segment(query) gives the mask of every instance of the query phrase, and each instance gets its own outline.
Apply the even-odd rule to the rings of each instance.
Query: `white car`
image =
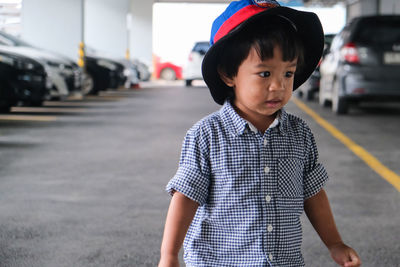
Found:
[[[183,79],[185,80],[186,86],[191,86],[193,80],[201,80],[203,79],[202,74],[201,67],[203,59],[210,46],[209,42],[204,41],[202,42],[196,42],[191,52],[190,52],[187,64],[184,66],[183,71]]]

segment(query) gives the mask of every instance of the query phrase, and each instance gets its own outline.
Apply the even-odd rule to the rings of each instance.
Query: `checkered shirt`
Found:
[[[188,266],[255,266],[294,267],[305,266],[301,251],[302,234],[300,216],[303,211],[304,200],[318,193],[322,188],[328,177],[324,168],[318,161],[318,154],[313,134],[305,122],[282,109],[276,127],[270,127],[264,134],[251,130],[249,123],[239,116],[227,100],[220,110],[201,120],[190,129],[184,139],[179,167],[175,176],[171,179],[166,188],[171,195],[176,191],[199,203],[199,207],[186,235],[184,243],[184,260]]]

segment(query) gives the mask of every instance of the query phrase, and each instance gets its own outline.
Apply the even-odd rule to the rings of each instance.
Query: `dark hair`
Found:
[[[304,61],[303,56],[303,46],[301,41],[297,34],[295,26],[286,18],[278,16],[268,17],[265,21],[261,20],[255,21],[252,25],[248,25],[245,29],[241,29],[241,33],[234,36],[224,46],[220,51],[218,58],[218,71],[230,78],[236,77],[240,65],[248,56],[251,48],[255,48],[261,60],[269,59],[273,57],[273,49],[277,44],[282,50],[283,61],[291,61],[297,58],[297,66],[296,73],[301,72],[301,67]]]

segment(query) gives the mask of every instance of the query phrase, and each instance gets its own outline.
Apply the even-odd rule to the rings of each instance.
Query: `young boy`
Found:
[[[167,191],[173,195],[167,217],[161,251],[160,266],[179,266],[178,253],[184,240],[184,258],[187,266],[254,266],[295,267],[304,266],[301,250],[302,231],[299,218],[304,209],[310,221],[329,250],[334,261],[343,266],[360,266],[361,262],[355,251],[343,243],[335,225],[326,194],[323,187],[327,179],[326,171],[318,161],[317,149],[312,133],[304,121],[286,112],[283,108],[290,98],[293,90],[300,86],[310,75],[318,63],[323,47],[323,31],[318,18],[315,14],[282,7],[275,1],[260,1],[242,0],[231,3],[224,13],[213,24],[211,46],[203,61],[203,76],[215,101],[223,105],[221,109],[198,122],[188,131],[183,144],[181,159],[177,173],[167,186]]]

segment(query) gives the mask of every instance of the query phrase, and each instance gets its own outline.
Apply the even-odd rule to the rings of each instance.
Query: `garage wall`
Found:
[[[130,42],[131,40],[131,57],[136,58],[150,65],[152,61],[152,51],[153,43],[152,45],[153,19],[153,6],[154,0],[148,0],[145,1],[141,0],[131,0],[131,6],[130,8],[132,16],[132,28]]]
[[[37,0],[33,1],[29,0],[23,0],[22,4],[21,15],[22,15],[21,22],[22,26],[21,37],[32,44],[39,47],[65,55],[73,59],[77,59],[78,55],[78,49],[81,33],[80,34],[81,16],[81,0]]]
[[[22,26],[21,37],[32,44],[41,48],[60,53],[77,61],[79,44],[81,40],[81,0],[23,0],[21,12],[22,17],[21,20]],[[86,45],[98,50],[103,54],[119,58],[124,58],[127,47],[127,29],[126,14],[130,12],[131,4],[131,0],[85,0],[85,41]],[[149,19],[151,28],[151,17]]]
[[[378,14],[378,1],[376,0],[358,0],[356,1],[351,1],[351,2],[347,4],[347,21],[351,20],[352,18],[357,17],[363,15],[371,15]]]
[[[387,14],[400,14],[400,0],[356,0],[354,1],[348,1],[347,8],[347,21],[348,21],[355,17],[363,15]]]
[[[113,0],[86,0],[85,11],[85,37],[86,45],[102,52],[104,52],[110,56],[118,58],[124,58],[127,47],[127,27],[126,16],[129,12],[130,8],[130,0],[121,0],[117,1]]]
[[[400,1],[398,0],[386,0],[382,1],[379,2],[381,2],[380,11],[381,14],[400,14]]]

